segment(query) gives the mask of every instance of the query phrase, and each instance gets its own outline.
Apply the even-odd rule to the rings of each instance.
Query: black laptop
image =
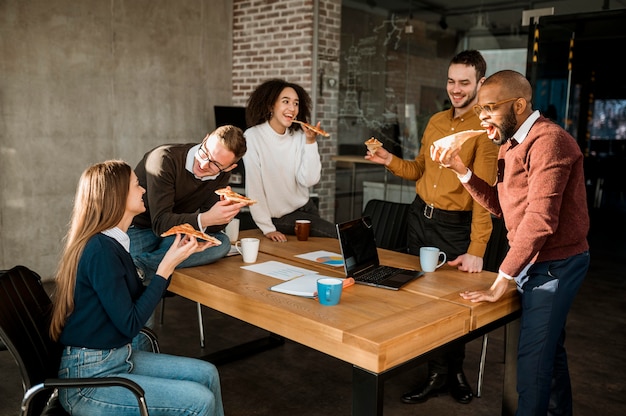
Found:
[[[353,277],[356,283],[385,288],[393,290],[397,290],[405,284],[421,276],[424,272],[380,265],[375,238],[370,217],[365,216],[358,219],[336,224],[337,232],[344,264],[344,269],[347,277]]]

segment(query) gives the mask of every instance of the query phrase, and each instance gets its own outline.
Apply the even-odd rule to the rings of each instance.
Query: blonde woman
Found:
[[[60,378],[122,376],[137,382],[145,391],[146,401],[151,415],[224,415],[219,376],[214,365],[197,359],[133,350],[132,341],[146,322],[166,290],[175,267],[192,254],[206,249],[211,243],[199,243],[192,237],[177,235],[174,242],[159,265],[155,278],[145,287],[140,280],[129,252],[129,239],[126,233],[134,216],[146,210],[142,199],[145,189],[140,186],[136,175],[126,162],[112,160],[93,165],[82,174],[78,186],[69,230],[65,239],[65,246],[56,276],[56,288],[54,308],[50,331],[51,337],[63,345],[59,374]],[[113,387],[97,389],[64,389],[60,391],[60,404],[72,415],[129,415],[138,407],[134,395],[122,388]]]

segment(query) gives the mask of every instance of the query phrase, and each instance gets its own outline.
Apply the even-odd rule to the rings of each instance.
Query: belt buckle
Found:
[[[426,204],[423,212],[424,216],[429,219],[432,219],[433,214],[434,210],[434,206],[432,205]]]

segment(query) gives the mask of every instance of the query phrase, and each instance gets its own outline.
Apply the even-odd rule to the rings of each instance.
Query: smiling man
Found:
[[[590,223],[588,214],[584,173],[584,157],[576,140],[562,128],[532,108],[532,87],[523,74],[505,69],[492,75],[484,83],[478,95],[478,103],[474,108],[491,140],[500,146],[497,183],[485,181],[473,174],[454,149],[431,149],[431,158],[455,173],[473,197],[495,215],[504,217],[510,248],[501,265],[496,279],[490,288],[466,291],[460,296],[473,302],[497,302],[509,285],[510,280],[514,279],[521,294],[522,312],[518,348],[517,369],[518,415],[572,415],[572,393],[565,346],[565,326],[568,313],[587,272],[590,260],[587,238]]]
[[[394,174],[405,179],[416,181],[416,197],[410,208],[408,219],[408,236],[409,253],[418,256],[421,247],[434,246],[446,253],[449,265],[470,273],[482,272],[484,255],[492,230],[492,221],[489,213],[472,198],[459,182],[455,174],[436,163],[429,156],[429,148],[437,140],[454,133],[480,129],[480,121],[473,109],[486,72],[486,62],[478,50],[467,50],[459,53],[451,59],[448,69],[447,91],[452,107],[434,114],[430,119],[423,134],[419,153],[414,160],[404,160],[381,148],[373,155],[369,152],[365,158],[384,165]],[[473,393],[463,371],[465,345],[460,345],[436,355],[428,363],[429,370],[427,379],[402,396],[402,401],[409,404],[420,403],[447,390],[461,404],[471,403]],[[459,154],[464,162],[474,170],[478,176],[492,183],[495,179],[497,153],[498,149],[483,133],[472,137],[464,143]]]
[[[200,253],[193,254],[177,267],[190,267],[211,263],[225,256],[230,248],[228,237],[220,232],[239,212],[245,204],[224,200],[214,191],[228,186],[231,171],[235,168],[247,149],[242,130],[234,126],[228,125],[220,127],[205,137],[201,143],[169,144],[159,146],[146,153],[135,169],[140,185],[147,190],[143,197],[146,208],[145,212],[135,217],[128,231],[131,240],[130,252],[137,268],[144,276],[146,283],[153,277],[159,264],[174,238],[173,236],[162,238],[161,234],[173,226],[188,223],[198,230],[205,232],[223,242],[221,245],[211,247]]]

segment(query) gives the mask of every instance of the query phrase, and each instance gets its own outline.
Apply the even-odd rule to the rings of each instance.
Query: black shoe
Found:
[[[402,400],[404,403],[413,404],[425,402],[428,398],[438,396],[439,393],[447,391],[447,387],[446,383],[447,379],[447,374],[430,373],[426,382],[416,389],[402,395]]]
[[[472,389],[469,384],[463,372],[457,372],[449,375],[448,383],[451,396],[458,402],[462,404],[466,404],[470,403],[473,397]]]

